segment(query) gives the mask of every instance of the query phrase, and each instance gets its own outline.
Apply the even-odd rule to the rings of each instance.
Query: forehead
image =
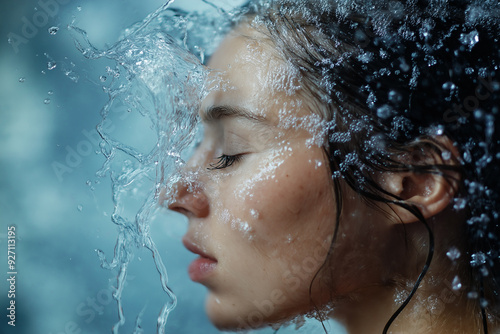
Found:
[[[237,28],[228,34],[216,51],[211,57],[208,65],[213,71],[214,76],[218,76],[221,81],[204,102],[203,110],[216,106],[226,105],[244,108],[269,119],[277,119],[278,113],[284,106],[291,105],[290,100],[296,99],[297,79],[290,67],[278,54],[272,42],[262,33],[246,25]]]

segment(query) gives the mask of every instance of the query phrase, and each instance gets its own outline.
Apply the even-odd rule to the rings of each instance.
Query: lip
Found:
[[[200,249],[200,247],[193,242],[186,236],[182,240],[183,245],[191,252],[200,256],[190,264],[188,268],[188,272],[191,280],[200,283],[206,280],[213,272],[216,268],[217,264],[217,260]]]

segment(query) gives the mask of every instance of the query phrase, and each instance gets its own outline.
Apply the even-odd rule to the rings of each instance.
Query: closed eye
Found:
[[[209,168],[206,169],[211,170],[223,169],[231,166],[235,163],[240,161],[243,156],[243,154],[232,155],[228,155],[222,154],[221,156],[217,157],[218,161],[214,164],[210,164]]]

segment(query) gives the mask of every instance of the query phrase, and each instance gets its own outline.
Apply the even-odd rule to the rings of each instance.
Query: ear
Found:
[[[436,215],[441,212],[448,206],[458,190],[459,180],[459,173],[447,170],[443,171],[437,168],[422,172],[417,169],[401,172],[387,172],[382,174],[379,183],[385,190],[402,199],[405,203],[417,206],[420,210],[423,216],[427,219]],[[402,157],[403,162],[411,166],[434,166],[441,165],[452,166],[458,164],[457,160],[452,157],[458,157],[458,152],[447,137],[440,137],[423,145],[419,145],[412,153],[407,156]],[[389,204],[391,210],[395,215],[395,221],[406,223],[411,223],[419,220],[413,214],[404,208],[396,204]],[[451,159],[444,160],[442,156],[441,152],[450,152]]]

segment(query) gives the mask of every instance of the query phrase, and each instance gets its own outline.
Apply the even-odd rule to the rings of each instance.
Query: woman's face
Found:
[[[336,206],[331,175],[322,147],[323,123],[300,99],[300,88],[294,75],[257,33],[249,29],[241,29],[230,34],[211,58],[209,66],[220,74],[225,87],[213,91],[204,101],[200,113],[204,126],[204,138],[184,172],[184,180],[177,185],[175,202],[169,207],[186,215],[189,219],[188,231],[183,240],[187,248],[201,256],[188,267],[191,279],[206,286],[209,290],[206,308],[211,321],[219,328],[236,328],[257,327],[282,320],[312,310],[310,296],[316,305],[323,305],[333,298],[341,297],[379,278],[379,230],[375,234],[372,222],[375,218],[366,212],[364,204],[348,191],[345,202],[342,225],[332,256],[320,271],[328,253],[335,228]],[[310,295],[311,280],[319,270],[319,275],[314,281]]]

